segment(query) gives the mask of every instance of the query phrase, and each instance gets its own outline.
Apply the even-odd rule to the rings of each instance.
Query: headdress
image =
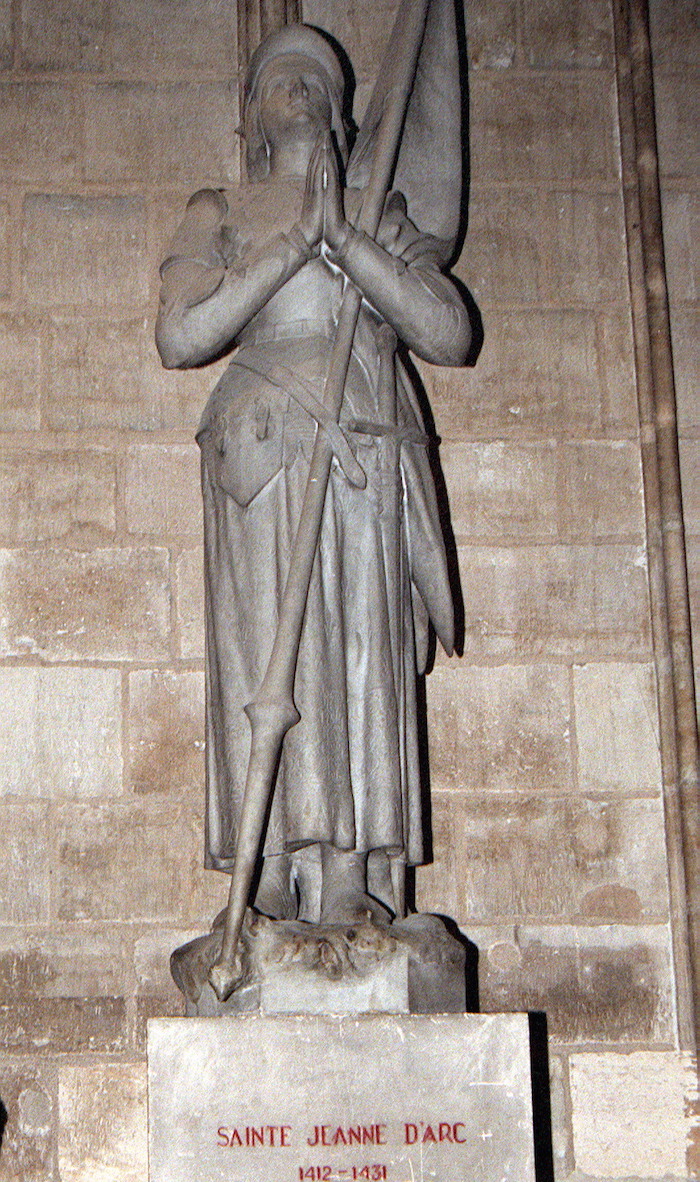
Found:
[[[271,33],[258,47],[251,58],[246,75],[244,91],[244,126],[248,179],[262,179],[267,173],[267,152],[257,110],[260,77],[267,65],[278,58],[292,56],[308,59],[325,79],[332,110],[331,127],[343,160],[347,159],[347,146],[345,128],[342,115],[344,98],[345,81],[340,62],[328,40],[313,28],[302,24],[291,24]]]

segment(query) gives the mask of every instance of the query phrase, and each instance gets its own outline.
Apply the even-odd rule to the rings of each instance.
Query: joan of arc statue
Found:
[[[284,737],[265,830],[255,907],[273,918],[299,917],[329,923],[351,923],[369,911],[376,923],[403,911],[400,868],[424,860],[415,684],[427,657],[429,620],[448,654],[453,646],[453,610],[426,431],[414,390],[395,350],[396,338],[419,357],[439,365],[462,365],[470,343],[470,322],[460,294],[445,273],[445,243],[413,222],[401,190],[389,193],[376,242],[355,228],[362,192],[343,182],[348,167],[343,72],[330,42],[315,29],[296,24],[271,35],[254,54],[245,81],[244,132],[248,182],[235,191],[203,189],[192,197],[163,265],[156,343],[166,368],[198,366],[233,348],[230,364],[210,397],[199,428],[204,506],[206,618],[207,867],[231,872],[251,741],[245,706],[255,699],[271,651],[317,431],[327,431],[334,452],[299,646],[293,697],[301,719]],[[348,283],[363,296],[338,425],[323,406],[323,388],[341,301]],[[303,864],[313,854],[321,866],[320,906],[305,896]]]

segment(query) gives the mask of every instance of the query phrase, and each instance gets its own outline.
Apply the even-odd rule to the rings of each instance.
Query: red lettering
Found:
[[[241,1147],[255,1148],[264,1146],[273,1147],[289,1147],[292,1126],[286,1125],[269,1125],[265,1126],[245,1126],[228,1128],[223,1125],[217,1129],[218,1147]]]
[[[464,1122],[457,1122],[453,1123],[442,1121],[435,1126],[421,1121],[416,1123],[404,1122],[404,1143],[409,1146],[420,1142],[424,1144],[435,1143],[466,1144],[468,1139],[466,1135],[466,1126]],[[386,1129],[386,1125],[375,1125],[374,1127],[379,1133]],[[385,1144],[383,1137],[377,1144]]]
[[[307,1144],[312,1147],[325,1146],[330,1147],[360,1145],[386,1145],[386,1124],[378,1123],[369,1125],[343,1126],[317,1125],[313,1126],[313,1134],[306,1139]],[[289,1126],[280,1126],[281,1128],[292,1128]]]

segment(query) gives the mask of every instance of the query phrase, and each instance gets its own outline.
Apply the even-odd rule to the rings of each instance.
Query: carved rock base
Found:
[[[299,1013],[353,1013],[375,1011],[410,1013],[463,1013],[466,1007],[465,946],[450,934],[444,921],[434,915],[413,915],[382,928],[368,921],[351,926],[309,924],[297,921],[274,921],[248,910],[241,938],[245,965],[245,979],[226,1002],[220,1003],[206,977],[220,951],[223,930],[222,917],[217,917],[211,932],[173,951],[170,972],[185,998],[187,1017],[211,1017],[250,1012],[266,1014]]]

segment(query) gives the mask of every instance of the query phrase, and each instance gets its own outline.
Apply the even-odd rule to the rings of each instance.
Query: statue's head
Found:
[[[251,58],[245,81],[243,130],[245,135],[247,172],[250,180],[262,180],[268,175],[270,152],[269,135],[271,126],[279,129],[279,134],[285,135],[285,119],[289,135],[308,135],[313,139],[323,130],[331,130],[342,158],[347,159],[346,133],[342,115],[345,84],[343,72],[338,58],[326,38],[309,26],[297,24],[286,26],[268,36],[261,44]],[[304,100],[297,103],[281,97],[286,79],[293,85],[300,85],[306,93]]]

